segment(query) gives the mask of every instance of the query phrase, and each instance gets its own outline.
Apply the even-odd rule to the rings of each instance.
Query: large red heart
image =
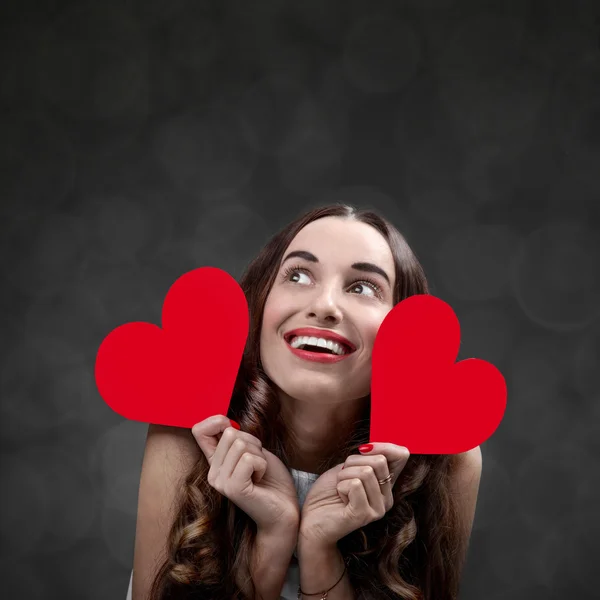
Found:
[[[488,362],[478,359],[466,359],[456,363],[460,341],[460,327],[458,319],[449,305],[432,295],[413,295],[397,304],[386,316],[380,326],[374,343],[372,362],[370,440],[390,442],[407,447],[411,454],[452,454],[465,452],[478,446],[491,436],[501,422],[506,406],[507,389],[504,378],[498,369]]]
[[[244,293],[233,277],[224,271],[213,267],[203,267],[186,273],[175,281],[167,293],[162,310],[162,327],[144,322],[127,323],[116,328],[104,339],[97,353],[95,368],[96,384],[103,399],[117,413],[130,420],[188,428],[211,415],[227,413],[248,333],[249,317],[247,302]]]

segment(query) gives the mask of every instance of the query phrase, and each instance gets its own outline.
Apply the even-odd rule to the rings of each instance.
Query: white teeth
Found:
[[[290,344],[294,349],[304,345],[327,348],[337,355],[346,355],[346,350],[342,345],[332,341],[321,338],[305,336],[297,336],[291,340]]]

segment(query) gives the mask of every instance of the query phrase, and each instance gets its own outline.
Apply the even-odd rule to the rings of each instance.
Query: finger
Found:
[[[232,421],[223,415],[213,415],[196,424],[192,427],[191,431],[199,446],[210,464],[217,447],[219,441],[218,436],[224,432],[226,428],[232,427]]]
[[[246,452],[241,456],[236,465],[229,480],[232,487],[242,493],[250,493],[253,489],[253,485],[262,479],[267,469],[267,462],[264,457]],[[244,485],[244,482],[248,482],[247,486]]]
[[[352,479],[357,478],[361,480],[367,497],[368,503],[375,512],[380,513],[386,513],[385,499],[380,489],[374,469],[371,465],[365,464],[365,465],[346,467],[338,473],[339,480]]]
[[[238,462],[243,454],[248,453],[264,458],[262,455],[262,450],[256,445],[247,441],[240,437],[237,437],[231,445],[224,460],[219,469],[219,477],[224,481],[232,476],[232,474]]]
[[[369,452],[362,452],[361,456],[372,456],[378,454],[382,454],[386,457],[388,464],[389,472],[392,473],[392,478],[391,482],[393,487],[398,478],[405,466],[410,456],[410,453],[406,447],[400,446],[395,444],[379,442],[371,442],[372,448]]]
[[[232,426],[233,421],[222,415],[214,415],[194,425],[192,429],[192,433],[210,465],[212,465],[213,459],[225,431],[229,430],[228,437],[235,432],[240,436],[257,445],[262,448],[262,442],[257,438]],[[219,453],[217,458],[222,460],[225,454]],[[228,448],[233,439],[227,438],[229,442]]]
[[[364,456],[360,455],[349,455],[344,464],[344,470],[339,473],[347,471],[350,467],[370,465],[373,469],[375,473],[380,492],[385,498],[384,504],[389,508],[393,505],[392,480],[380,485],[379,481],[385,480],[390,474],[389,466],[386,457],[382,454]]]
[[[340,482],[337,487],[339,493],[343,493],[347,499],[346,509],[354,516],[364,518],[369,514],[370,510],[368,499],[361,480],[358,478],[352,478]]]
[[[236,439],[240,439],[248,443],[256,446],[257,448],[262,449],[262,443],[258,439],[251,435],[244,432],[239,431],[232,427],[225,429],[222,434],[212,458],[212,462],[210,462],[211,468],[214,468],[218,472],[221,468],[232,445]]]

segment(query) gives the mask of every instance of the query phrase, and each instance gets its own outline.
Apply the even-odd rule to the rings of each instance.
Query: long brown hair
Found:
[[[452,455],[411,455],[394,488],[394,506],[384,517],[350,534],[337,543],[342,555],[350,558],[348,573],[358,598],[368,600],[391,599],[414,600],[456,600],[460,572],[456,505],[449,490]],[[394,305],[411,295],[430,293],[422,267],[403,236],[396,228],[373,210],[359,210],[349,205],[335,204],[312,210],[292,222],[271,238],[259,254],[248,266],[240,282],[248,302],[250,317],[249,334],[227,416],[240,424],[242,430],[255,436],[287,466],[294,450],[280,415],[280,407],[274,386],[262,368],[259,344],[263,310],[285,251],[297,233],[307,224],[320,218],[332,216],[354,219],[372,225],[388,241],[395,263]],[[150,600],[202,598],[220,600],[246,597],[236,582],[236,576],[248,577],[249,559],[256,536],[256,525],[247,515],[207,483],[209,466],[203,454],[186,479],[180,497],[179,509],[169,535],[167,557],[156,576],[150,594]],[[357,422],[353,435],[322,463],[320,473],[344,462],[348,454],[358,454],[358,446],[369,441],[370,397],[365,412]]]

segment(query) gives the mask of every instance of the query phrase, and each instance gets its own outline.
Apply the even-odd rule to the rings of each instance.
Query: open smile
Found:
[[[325,330],[321,330],[314,328],[304,328],[291,331],[283,335],[287,346],[293,354],[302,359],[314,362],[327,363],[337,363],[347,358],[356,351],[355,346],[348,340],[339,334]]]

